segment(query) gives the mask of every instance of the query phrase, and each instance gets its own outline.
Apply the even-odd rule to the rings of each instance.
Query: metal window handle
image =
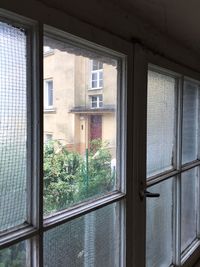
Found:
[[[160,197],[160,194],[158,193],[152,193],[146,190],[141,190],[139,196],[140,194],[140,199],[142,200],[147,197],[152,198],[156,198]]]
[[[159,193],[152,193],[146,190],[144,190],[144,197],[156,198],[161,196],[160,195]]]

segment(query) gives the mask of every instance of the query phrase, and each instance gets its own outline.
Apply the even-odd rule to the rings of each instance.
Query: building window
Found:
[[[102,108],[103,106],[103,96],[102,95],[98,95],[96,96],[92,96],[90,97],[91,103],[91,108]]]
[[[49,80],[45,80],[44,83],[44,108],[47,109],[52,109],[53,107],[53,80],[51,79]]]
[[[95,60],[92,60],[92,64],[91,79],[91,89],[101,89],[103,86],[103,63],[99,61]]]

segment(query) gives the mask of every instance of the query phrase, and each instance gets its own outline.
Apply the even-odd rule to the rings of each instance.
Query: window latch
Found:
[[[146,190],[144,190],[144,197],[156,198],[161,196],[160,195],[159,193],[152,193]]]
[[[142,194],[141,192],[140,195],[141,200],[147,197],[150,198],[156,198],[160,197],[160,194],[158,193],[152,193],[146,190],[143,190]]]

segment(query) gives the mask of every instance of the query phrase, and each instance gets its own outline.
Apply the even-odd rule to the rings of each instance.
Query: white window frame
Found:
[[[90,104],[91,108],[92,109],[99,108],[103,108],[103,95],[92,95],[91,97],[90,95],[91,106]],[[93,98],[96,98],[96,100],[93,100]],[[93,104],[96,104],[96,106],[93,106]],[[101,97],[101,101],[100,99]]]
[[[91,88],[90,88],[91,90],[102,89],[103,87],[103,63],[98,61],[98,60],[91,60]],[[93,69],[94,61],[97,61],[98,68],[96,69],[98,70],[95,70]],[[97,78],[96,80],[93,80],[92,76],[94,75],[92,74],[96,74]],[[93,81],[95,81],[97,85],[98,86],[93,86]],[[99,64],[102,64],[102,68],[99,68]],[[102,74],[102,79],[100,79],[100,75]],[[102,81],[102,85],[100,85],[100,81]]]
[[[50,110],[54,108],[54,85],[52,77],[51,79],[45,79],[44,82],[44,109],[46,110]],[[49,102],[50,93],[49,95],[49,90],[52,90],[52,104],[49,104],[50,100]],[[52,88],[49,88],[49,83],[52,83]]]

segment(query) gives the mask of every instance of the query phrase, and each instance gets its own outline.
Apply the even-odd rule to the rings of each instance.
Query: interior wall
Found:
[[[86,1],[75,0],[71,1],[67,0],[20,0],[16,1],[10,0],[1,0],[1,7],[49,24],[56,24],[56,21],[62,17],[65,22],[69,24],[69,31],[71,27],[73,33],[76,24],[80,22],[86,24],[92,25],[128,41],[132,42],[136,42],[141,44],[155,53],[157,53],[169,59],[198,71],[200,70],[200,58],[194,53],[185,47],[183,43],[173,40],[169,38],[167,32],[160,32],[142,19],[137,15],[137,11],[132,10],[128,10],[128,8],[124,8],[126,2],[125,0],[123,6],[121,0],[84,0]]]

